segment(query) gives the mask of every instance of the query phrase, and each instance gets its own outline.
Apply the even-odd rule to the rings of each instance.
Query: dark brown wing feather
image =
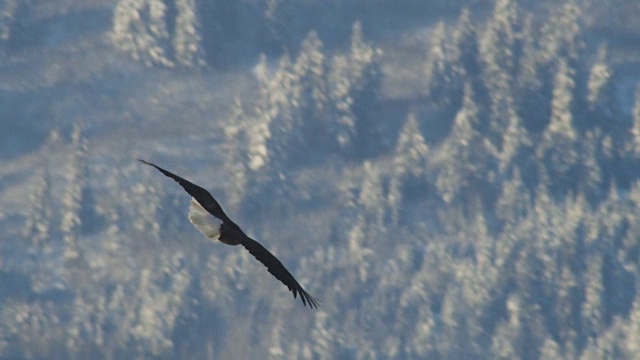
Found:
[[[286,285],[293,294],[295,299],[298,293],[304,305],[313,308],[317,308],[319,304],[319,300],[308,294],[279,260],[258,242],[244,235],[240,240],[240,244],[246,248],[256,259],[266,266],[268,271],[285,285]]]
[[[225,222],[233,224],[224,212],[219,204],[208,191],[188,181],[183,178],[168,171],[154,164],[141,159],[137,159],[142,163],[154,167],[166,176],[171,178],[175,181],[190,195],[199,202],[201,206],[214,216]]]

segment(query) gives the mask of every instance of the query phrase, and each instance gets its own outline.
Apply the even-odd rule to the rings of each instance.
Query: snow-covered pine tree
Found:
[[[294,73],[292,60],[288,53],[285,53],[278,62],[278,66],[269,81],[269,101],[267,105],[270,116],[268,125],[270,136],[267,141],[268,160],[271,165],[275,162],[280,162],[284,165],[297,155],[300,155],[299,149],[304,147],[304,137],[302,133],[303,126],[299,111],[300,95],[299,77]]]
[[[347,57],[342,55],[338,55],[333,58],[328,77],[329,100],[331,105],[328,116],[330,120],[327,131],[331,141],[336,143],[338,149],[344,151],[353,150],[354,140],[356,136],[356,120],[352,108],[353,100],[351,92],[352,83],[349,74],[349,62]]]
[[[226,153],[224,166],[229,176],[228,189],[228,197],[229,205],[233,208],[237,208],[244,198],[249,175],[248,136],[245,128],[247,121],[240,98],[236,97],[231,113],[230,125],[225,128],[225,143]]]
[[[411,176],[415,178],[421,178],[426,175],[427,167],[427,163],[429,152],[429,148],[426,143],[419,125],[417,113],[414,109],[409,112],[404,125],[400,132],[395,151],[393,163],[394,173],[403,176]]]
[[[316,31],[311,31],[303,42],[299,53],[293,68],[294,72],[300,80],[301,84],[302,102],[301,107],[309,106],[310,115],[319,115],[323,113],[326,105],[327,100],[326,79],[327,66],[325,56],[323,52],[323,43]]]
[[[177,11],[177,16],[175,20],[175,32],[173,36],[173,46],[175,59],[177,63],[187,67],[199,67],[205,65],[205,52],[202,43],[202,37],[200,33],[201,29],[196,6],[196,0],[175,0],[175,4]]]
[[[447,105],[451,95],[448,91],[452,75],[452,69],[447,58],[447,37],[446,28],[444,22],[440,21],[436,26],[432,34],[429,48],[424,69],[426,81],[426,91],[427,95],[434,103],[442,105]]]
[[[65,277],[69,285],[77,289],[87,284],[87,279],[90,275],[86,258],[80,244],[80,238],[82,234],[82,226],[84,194],[87,190],[87,178],[86,159],[88,147],[87,140],[83,134],[83,127],[81,123],[75,123],[72,127],[70,157],[67,164],[67,184],[62,199],[62,216],[60,228],[64,243],[63,254]]]
[[[369,161],[365,161],[363,168],[363,174],[358,201],[359,205],[363,208],[368,230],[376,234],[381,234],[385,232],[386,228],[384,220],[386,207],[385,208],[384,190],[382,185],[382,181],[379,169]]]
[[[321,146],[326,146],[327,142],[327,120],[326,112],[328,104],[328,95],[327,76],[328,68],[323,50],[323,44],[316,31],[311,31],[303,42],[298,56],[293,66],[293,70],[298,80],[299,92],[300,97],[299,102],[296,106],[299,107],[299,115],[302,119],[303,133],[305,143],[312,143]]]
[[[374,47],[364,40],[361,23],[358,21],[353,24],[351,38],[351,51],[348,59],[350,84],[350,96],[352,100],[350,109],[354,116],[355,121],[356,135],[358,141],[357,148],[362,154],[379,151],[389,146],[390,142],[386,134],[386,122],[381,121],[378,117],[380,100],[379,93],[382,82],[382,72],[380,60],[382,52],[379,48]]]
[[[120,0],[117,4],[114,11],[111,38],[115,45],[125,52],[130,54],[133,58],[149,66],[154,65],[173,66],[173,62],[169,58],[170,36],[166,21],[167,8],[163,0]]]
[[[271,108],[270,93],[271,89],[270,82],[271,75],[269,71],[266,56],[261,53],[259,62],[256,66],[253,71],[258,82],[259,90],[259,97],[253,113],[254,117],[253,121],[247,125],[249,168],[255,171],[266,165],[269,159],[267,144],[271,135],[269,127],[273,116]]]
[[[603,310],[606,304],[602,301],[607,295],[604,290],[603,281],[603,257],[601,253],[593,253],[585,260],[587,273],[585,277],[584,294],[584,301],[582,302],[580,314],[581,315],[583,334],[580,334],[585,338],[589,338],[597,334],[601,333],[603,329],[606,325]]]
[[[528,212],[532,205],[531,195],[523,181],[519,168],[516,165],[512,170],[511,177],[503,183],[502,192],[497,202],[495,210],[498,217],[500,219],[511,226],[515,226],[527,216]]]
[[[418,190],[423,190],[427,183],[426,177],[428,161],[429,149],[422,134],[417,118],[417,114],[415,109],[410,111],[403,127],[400,132],[395,151],[393,162],[393,172],[391,178],[387,199],[391,214],[392,224],[396,224],[398,220],[403,196],[403,189],[407,189],[408,186],[409,191]]]
[[[553,79],[553,73],[548,71],[550,67],[545,67],[541,63],[537,41],[538,34],[535,27],[533,15],[529,13],[524,16],[522,28],[520,32],[520,42],[521,48],[515,83],[515,100],[518,113],[522,118],[527,127],[533,131],[542,131],[547,123],[550,115],[550,107]]]
[[[527,165],[523,163],[530,158],[522,155],[525,151],[529,150],[533,143],[526,128],[524,127],[523,122],[516,110],[514,100],[510,94],[505,94],[506,96],[504,107],[504,116],[507,116],[507,126],[502,132],[501,147],[498,155],[499,161],[499,172],[503,174],[509,171],[513,164],[520,164]]]
[[[504,139],[503,135],[511,126],[515,132],[521,132],[509,123],[516,114],[513,96],[515,73],[515,62],[514,53],[520,25],[520,10],[515,0],[496,0],[493,16],[481,38],[480,50],[483,66],[483,78],[489,93],[491,106],[491,122],[490,131],[485,134],[494,147],[505,155],[501,162],[502,169],[509,160],[515,150],[512,143],[509,148],[504,149]]]
[[[590,70],[588,84],[588,92],[587,99],[590,110],[592,113],[592,121],[604,130],[608,132],[610,126],[613,125],[612,122],[617,120],[617,110],[618,112],[617,98],[615,92],[615,84],[613,81],[613,74],[608,62],[608,49],[606,44],[602,44],[598,50],[597,60]]]
[[[575,62],[579,57],[580,53],[584,48],[583,32],[584,24],[584,16],[582,12],[582,7],[578,4],[576,0],[567,0],[562,6],[550,8],[550,12],[549,20],[542,26],[539,43],[540,47],[539,55],[542,62],[547,64],[554,63],[559,59],[564,59],[572,67],[576,66]]]
[[[573,114],[572,110],[575,84],[574,79],[574,71],[569,66],[566,60],[561,59],[556,73],[551,110],[551,118],[547,127],[544,131],[542,140],[538,146],[536,152],[544,178],[563,188],[574,182],[570,178],[570,173],[574,168],[578,160],[578,155],[576,149],[577,133],[573,121]]]
[[[479,110],[472,87],[468,82],[465,86],[465,93],[462,106],[455,117],[453,126],[449,135],[445,140],[441,148],[442,154],[441,168],[437,176],[436,185],[441,196],[448,203],[457,197],[461,192],[465,192],[477,187],[481,188],[488,182],[492,182],[495,175],[496,167],[494,163],[495,151],[478,130],[479,124]]]
[[[60,225],[64,240],[64,259],[70,261],[74,261],[78,259],[82,256],[78,241],[82,224],[81,220],[82,204],[82,197],[84,189],[86,185],[86,167],[85,160],[87,152],[87,142],[82,133],[82,124],[76,123],[73,127],[71,135],[71,145],[70,158],[67,167],[68,184],[62,199],[63,206],[62,213],[62,221]]]
[[[456,82],[465,79],[468,81],[474,78],[480,74],[479,53],[478,35],[476,28],[471,19],[471,13],[468,8],[464,8],[461,12],[459,16],[452,35],[452,42],[448,56],[453,67],[454,72],[456,76]],[[460,83],[459,96],[462,97],[463,93],[463,83]]]
[[[43,164],[37,171],[34,183],[29,195],[29,204],[31,204],[31,208],[27,216],[27,220],[25,226],[24,237],[27,241],[30,253],[35,256],[39,253],[47,252],[51,245],[47,242],[51,235],[51,223],[53,215],[53,199],[51,193],[51,183],[49,171],[47,165]]]

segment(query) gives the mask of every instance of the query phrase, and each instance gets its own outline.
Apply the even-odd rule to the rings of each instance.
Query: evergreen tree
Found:
[[[477,76],[481,71],[479,60],[479,51],[478,36],[476,28],[471,19],[471,13],[468,8],[464,8],[459,15],[455,28],[452,35],[452,45],[449,51],[449,57],[453,67],[456,79],[456,84],[455,88],[459,90],[459,96],[462,97],[463,93],[463,82],[457,83],[465,79],[469,80]]]
[[[443,156],[442,167],[438,175],[436,185],[443,199],[448,203],[461,194],[469,192],[474,188],[482,188],[484,184],[492,181],[494,171],[492,157],[494,152],[478,130],[479,122],[479,111],[474,98],[474,94],[471,86],[468,83],[465,87],[465,94],[462,106],[455,118],[451,132],[443,144],[441,149]]]
[[[237,208],[243,200],[247,186],[249,173],[248,138],[247,132],[244,127],[246,122],[246,115],[244,112],[240,98],[236,97],[233,108],[231,112],[231,118],[229,122],[231,125],[225,128],[225,143],[227,155],[225,158],[224,166],[229,176],[228,189],[228,197],[229,205],[233,208]]]
[[[542,360],[554,360],[563,358],[563,353],[562,355],[561,349],[557,342],[553,340],[551,336],[547,336],[542,345],[540,351],[540,355]]]
[[[31,187],[29,195],[29,203],[31,207],[28,213],[23,235],[24,235],[25,245],[27,251],[30,256],[31,264],[34,268],[29,271],[31,286],[34,291],[38,292],[44,289],[48,289],[55,287],[55,283],[52,279],[52,273],[56,272],[52,268],[50,256],[53,252],[52,241],[56,235],[52,226],[54,211],[53,199],[51,191],[51,181],[48,166],[44,164],[37,170],[35,182]]]
[[[421,132],[415,110],[411,110],[408,115],[404,125],[400,132],[395,151],[393,163],[394,173],[400,176],[411,176],[416,178],[420,178],[426,176],[427,164],[429,149]]]
[[[271,337],[270,344],[268,350],[268,359],[282,359],[284,356],[284,350],[282,347],[282,332],[284,327],[282,323],[281,318],[278,318],[275,323],[272,327],[271,332]]]
[[[299,79],[294,72],[293,68],[293,64],[289,55],[286,54],[281,57],[276,70],[271,80],[271,87],[269,108],[271,115],[271,119],[269,125],[269,131],[271,135],[267,142],[267,147],[270,162],[290,163],[290,161],[303,154],[298,150],[306,147],[306,140],[303,134],[303,118],[301,117],[299,104],[301,99]]]
[[[602,128],[606,132],[610,132],[611,127],[618,116],[617,111],[618,107],[615,92],[615,84],[612,78],[612,72],[607,63],[607,46],[604,44],[599,47],[597,61],[592,67],[590,71],[588,83],[588,94],[587,98],[590,110],[596,125]]]
[[[504,115],[508,116],[507,126],[503,133],[500,151],[498,155],[499,161],[499,171],[503,173],[507,172],[513,164],[521,164],[526,165],[524,162],[529,158],[523,154],[531,147],[532,142],[527,131],[514,107],[514,100],[507,100],[507,102]],[[509,99],[512,97],[508,95]]]
[[[295,2],[290,0],[267,0],[263,16],[265,26],[265,30],[262,36],[269,47],[279,49],[286,48],[288,43],[298,39],[293,29],[300,29],[299,16],[296,16],[296,9]]]
[[[29,250],[35,257],[37,253],[50,251],[50,245],[47,240],[51,237],[51,223],[53,215],[53,200],[51,192],[51,183],[49,171],[45,163],[37,172],[35,182],[29,194],[29,202],[32,207],[29,212],[25,226],[24,236],[28,243]]]
[[[311,31],[307,37],[302,43],[300,52],[293,67],[293,71],[299,80],[300,92],[300,103],[297,105],[302,109],[300,116],[311,126],[307,126],[306,138],[310,140],[319,137],[317,140],[323,139],[326,128],[323,122],[327,105],[327,97],[328,93],[326,81],[327,66],[324,54],[322,53],[323,44],[318,35],[315,31]]]
[[[404,125],[399,135],[394,156],[393,165],[393,173],[389,190],[388,199],[392,214],[392,224],[397,223],[400,207],[402,200],[402,189],[408,180],[412,188],[418,186],[424,186],[426,179],[427,164],[429,149],[421,132],[417,119],[417,115],[414,109],[408,115]],[[418,183],[414,186],[413,182]]]
[[[141,234],[144,234],[148,239],[156,241],[160,239],[160,233],[161,229],[158,221],[162,194],[157,188],[151,185],[151,181],[144,182],[138,182],[133,185],[131,190],[134,200],[130,200],[132,207],[134,220],[132,222],[134,229]]]
[[[365,282],[370,278],[374,261],[373,257],[375,253],[371,249],[376,248],[386,231],[384,197],[379,170],[367,161],[363,166],[362,182],[360,186],[359,193],[357,200],[356,219],[349,232],[348,239],[349,249],[353,263],[356,267],[360,281]]]
[[[363,208],[368,230],[378,234],[384,233],[386,229],[384,220],[385,216],[385,202],[381,178],[378,169],[367,160],[363,167],[363,176],[358,201],[359,205]]]
[[[601,191],[600,186],[603,182],[607,183],[603,178],[603,173],[600,164],[605,163],[607,159],[603,159],[600,150],[600,142],[602,135],[598,128],[594,131],[588,130],[583,140],[579,143],[580,151],[579,171],[578,178],[580,181],[579,185],[580,191],[586,195],[591,199],[595,199],[599,197]]]
[[[336,219],[333,224],[332,235],[332,240],[341,243],[345,241],[343,234],[347,234],[356,222],[359,215],[358,212],[358,186],[351,174],[347,174],[342,178],[346,179],[337,186],[341,200]]]
[[[500,88],[510,84],[510,78],[513,73],[514,67],[513,50],[517,35],[517,30],[519,18],[519,11],[518,2],[511,0],[497,0],[493,10],[493,17],[489,22],[485,31],[482,35],[480,46],[480,53],[484,62],[486,74],[486,79],[489,89]]]
[[[333,328],[329,323],[330,319],[328,315],[325,311],[321,310],[315,313],[314,325],[311,333],[313,340],[313,353],[320,359],[332,359],[335,354],[336,349],[335,340],[337,338],[336,333],[337,329]]]
[[[259,64],[254,68],[254,72],[259,84],[259,97],[254,112],[254,121],[248,125],[248,153],[249,161],[248,165],[250,169],[255,171],[267,164],[269,155],[267,148],[267,143],[271,135],[269,127],[273,117],[272,113],[270,97],[271,88],[270,75],[268,70],[266,56],[261,54]]]
[[[511,177],[508,181],[505,181],[502,187],[502,193],[497,202],[496,207],[496,214],[501,220],[512,226],[515,226],[526,217],[532,205],[532,201],[530,193],[523,181],[518,167],[514,167]]]
[[[538,159],[542,162],[544,176],[562,189],[573,183],[571,172],[579,159],[576,151],[577,133],[574,127],[572,107],[574,97],[573,93],[575,85],[573,78],[573,71],[565,61],[561,60],[556,74],[554,87],[550,121],[543,134],[543,139],[536,151]]]
[[[520,319],[521,301],[517,295],[511,295],[507,300],[508,319],[499,323],[493,336],[491,343],[491,354],[493,358],[500,359],[505,359],[522,358],[526,355],[520,352],[522,337],[523,335],[521,331],[522,324]]]
[[[187,67],[201,66],[205,65],[205,53],[202,44],[202,39],[200,25],[197,14],[196,0],[176,0],[175,4],[177,11],[177,16],[175,20],[175,33],[173,37],[173,46],[176,62]]]
[[[390,181],[388,194],[387,197],[387,203],[389,207],[390,217],[390,225],[393,226],[397,225],[400,218],[403,199],[402,188],[403,183],[402,178],[398,175],[394,173]]]
[[[87,142],[82,133],[82,128],[80,124],[76,123],[73,128],[71,136],[71,153],[68,165],[68,184],[63,199],[63,210],[61,228],[64,240],[64,257],[65,261],[73,262],[80,259],[82,256],[78,243],[78,238],[81,226],[82,198],[86,180],[86,174],[85,161],[87,150]]]
[[[114,13],[111,38],[118,47],[146,65],[153,65],[174,66],[168,55],[168,45],[170,36],[166,22],[167,7],[162,0],[120,0],[116,6]]]
[[[179,319],[179,315],[187,294],[188,287],[191,281],[191,275],[184,259],[184,255],[180,252],[168,253],[164,252],[159,254],[159,258],[144,267],[136,279],[137,287],[133,295],[136,302],[134,319],[129,330],[131,340],[138,344],[138,351],[140,355],[157,357],[172,350],[173,345],[171,338],[174,327]],[[172,281],[165,281],[169,276]]]
[[[587,273],[585,279],[586,283],[584,289],[584,301],[582,304],[581,313],[583,323],[581,327],[583,331],[582,337],[592,339],[601,333],[606,324],[603,312],[604,305],[602,299],[607,296],[604,292],[602,272],[603,270],[603,260],[600,254],[593,254],[585,261],[587,268]]]
[[[480,45],[480,53],[483,61],[484,75],[485,82],[491,97],[491,106],[493,117],[502,118],[501,121],[506,124],[508,114],[502,109],[509,105],[507,99],[512,90],[512,86],[515,67],[513,55],[519,18],[519,10],[516,0],[497,0],[494,8],[493,17],[489,22],[486,30],[482,35]],[[500,128],[507,128],[503,124]],[[494,131],[500,131],[499,127]]]
[[[447,34],[444,22],[440,21],[435,28],[431,37],[431,41],[425,67],[426,83],[427,96],[433,101],[438,104],[445,105],[450,101],[451,96],[450,89],[453,75],[451,66],[447,58],[447,42],[446,44]]]
[[[356,21],[352,26],[351,43],[351,49],[348,60],[349,66],[350,90],[351,104],[350,109],[354,116],[356,133],[358,141],[358,148],[364,155],[372,151],[379,151],[389,146],[389,138],[385,136],[387,132],[386,123],[379,120],[377,116],[380,104],[379,93],[382,82],[382,71],[380,62],[381,50],[372,46],[364,40],[361,23]]]
[[[329,135],[341,150],[352,150],[356,133],[356,119],[352,109],[353,99],[351,91],[352,84],[349,74],[349,62],[346,56],[338,55],[333,58],[330,71],[328,78],[329,96],[332,106],[328,117],[336,120],[332,120],[327,131]]]
[[[552,63],[559,59],[564,59],[572,67],[576,66],[575,62],[579,57],[580,53],[584,47],[583,34],[583,16],[581,7],[576,0],[568,0],[558,8],[550,9],[551,13],[548,21],[542,26],[539,44],[540,44],[540,56],[543,63]]]
[[[532,14],[527,14],[524,18],[520,38],[522,48],[519,60],[516,81],[515,99],[518,113],[522,118],[527,127],[536,133],[543,130],[550,116],[550,104],[552,99],[553,79],[552,74],[546,74],[547,67],[543,66],[540,61],[539,50],[536,40],[538,34],[534,28],[534,19]]]
[[[260,95],[254,113],[254,122],[248,126],[248,146],[249,168],[255,171],[272,162],[284,162],[297,153],[293,150],[303,142],[301,120],[298,107],[300,96],[298,79],[293,71],[293,66],[289,54],[284,54],[280,59],[276,70],[272,74],[267,70],[266,57],[262,55],[259,63],[254,70],[260,86]]]

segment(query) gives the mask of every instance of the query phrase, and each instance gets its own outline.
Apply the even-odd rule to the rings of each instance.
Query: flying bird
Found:
[[[285,285],[293,293],[294,299],[299,294],[304,305],[313,308],[318,308],[319,300],[308,294],[278,259],[259,243],[248,236],[225,214],[221,206],[208,191],[152,163],[139,159],[141,163],[154,167],[166,176],[177,182],[188,194],[192,196],[188,216],[190,221],[202,234],[213,241],[217,240],[228,245],[241,245],[245,248],[259,261],[266,267],[268,271]]]

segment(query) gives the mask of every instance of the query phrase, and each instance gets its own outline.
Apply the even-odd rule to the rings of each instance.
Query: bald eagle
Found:
[[[245,248],[259,261],[266,267],[268,271],[285,285],[293,293],[294,299],[299,294],[304,305],[313,308],[318,308],[319,300],[308,294],[278,259],[259,243],[246,235],[224,212],[219,204],[208,191],[152,163],[139,159],[141,163],[154,167],[166,176],[176,181],[191,197],[188,219],[202,234],[213,241],[217,240],[228,245],[241,245]]]

